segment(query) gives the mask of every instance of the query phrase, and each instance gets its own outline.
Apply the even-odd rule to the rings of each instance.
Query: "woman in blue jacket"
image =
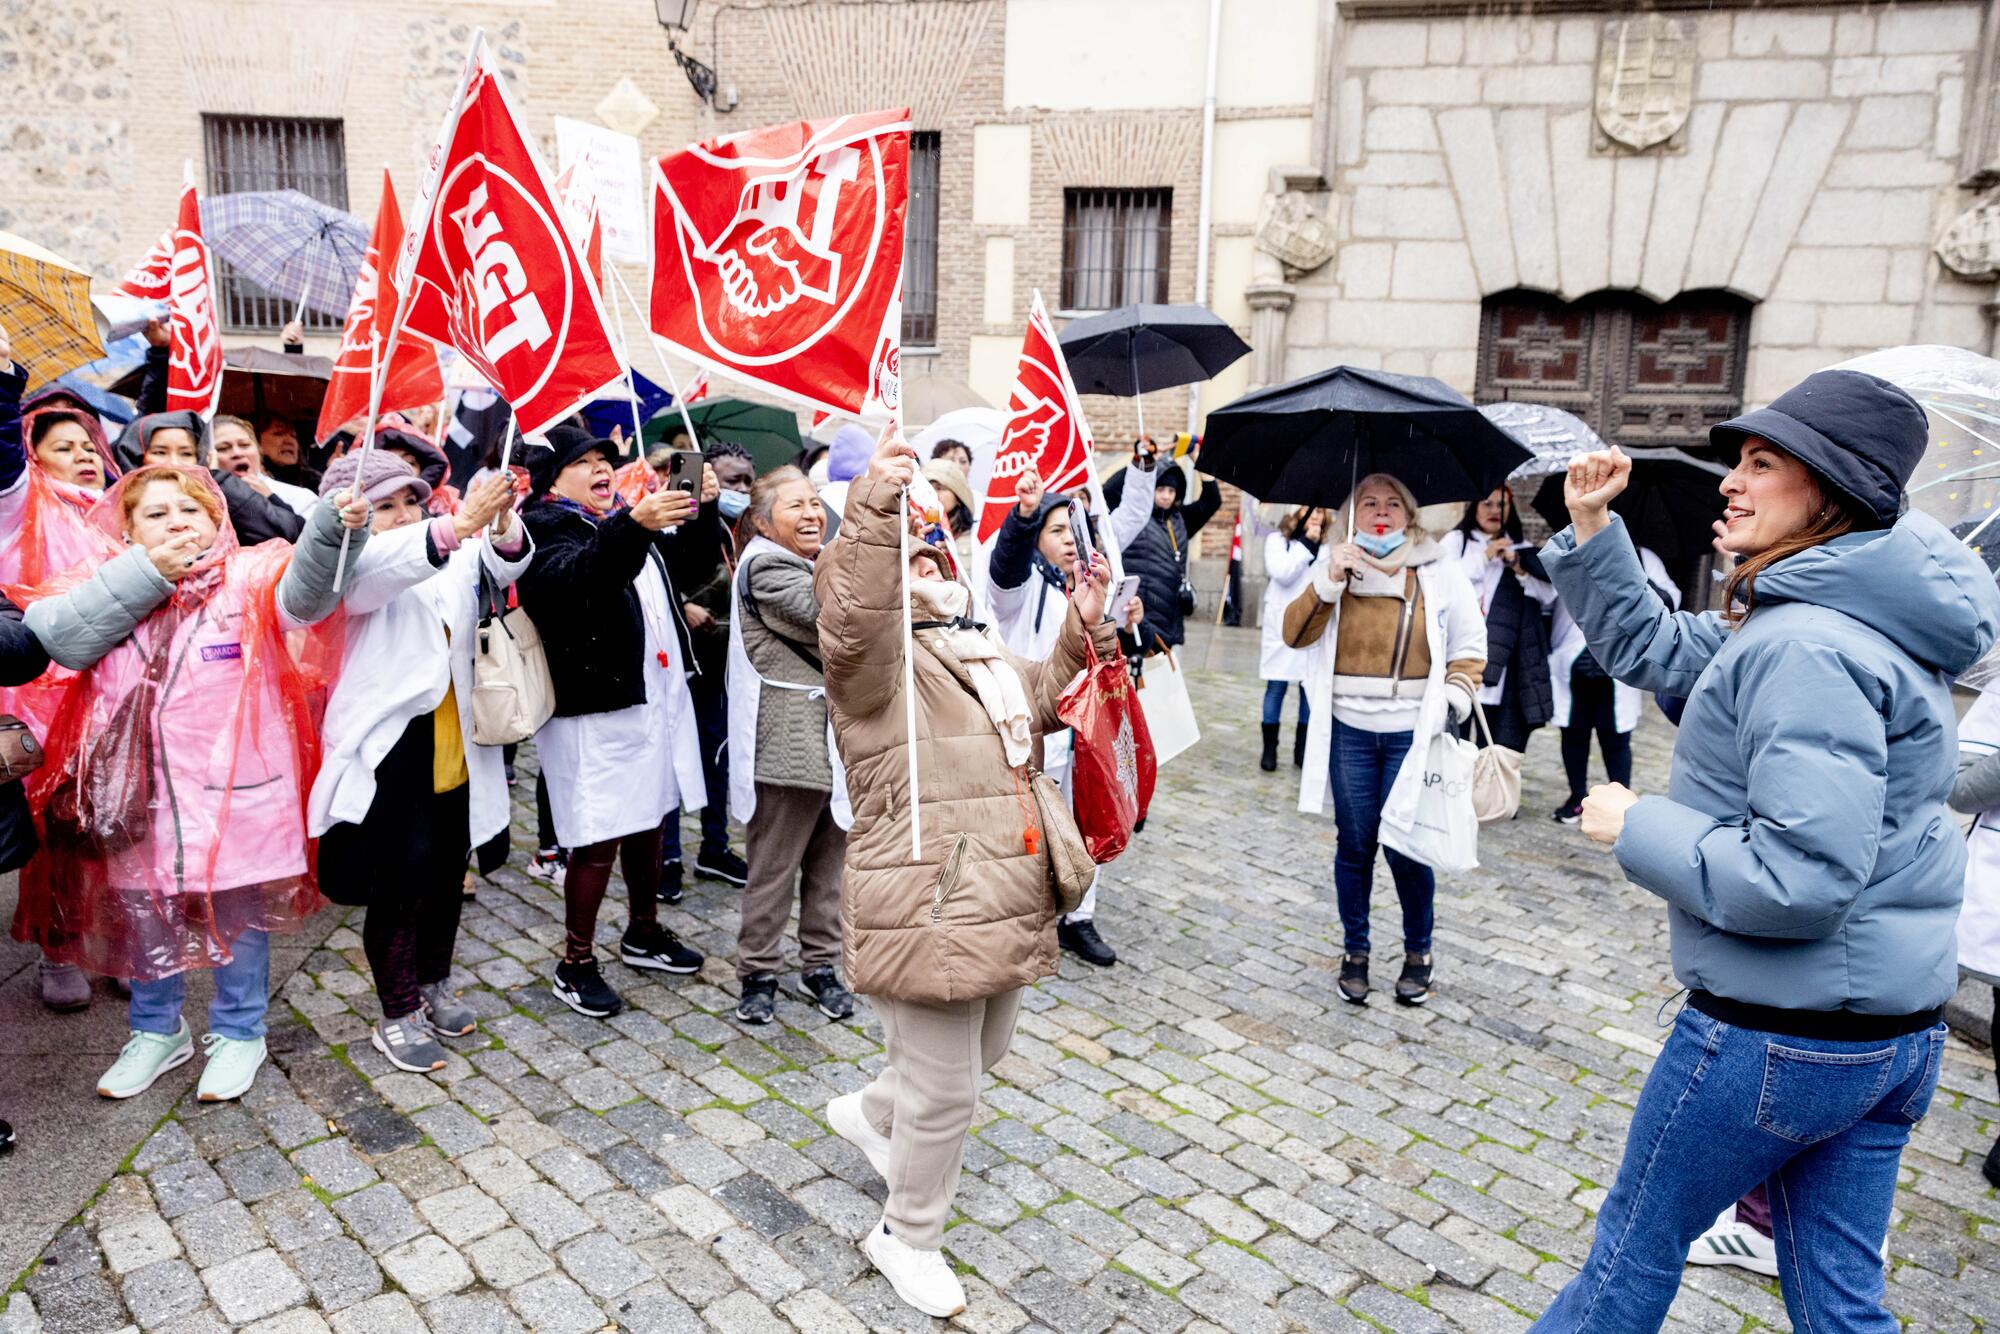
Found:
[[[1640,1096],[1618,1177],[1602,1208],[1588,1261],[1534,1329],[1557,1331],[1657,1330],[1675,1296],[1686,1248],[1725,1206],[1762,1181],[1770,1194],[1782,1289],[1794,1328],[1862,1334],[1899,1328],[1883,1307],[1882,1253],[1903,1145],[1933,1096],[1945,1039],[1940,1009],[1955,989],[1954,929],[1967,854],[1947,806],[1956,760],[1951,682],[2000,634],[2000,591],[1977,557],[1926,515],[1901,512],[1904,487],[1926,448],[1926,418],[1907,394],[1869,375],[1819,372],[1766,407],[1713,429],[1712,444],[1741,455],[1722,485],[1724,547],[1742,559],[1725,590],[1730,613],[1668,613],[1648,588],[1628,532],[1606,507],[1628,482],[1631,461],[1615,448],[1573,461],[1564,492],[1573,523],[1544,550],[1544,565],[1610,675],[1638,688],[1687,697],[1666,796],[1638,796],[1620,785],[1599,786],[1584,803],[1583,831],[1614,849],[1627,878],[1667,900],[1675,975],[1690,994]]]

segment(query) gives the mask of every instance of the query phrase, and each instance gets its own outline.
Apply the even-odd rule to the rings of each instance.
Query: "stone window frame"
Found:
[[[202,113],[207,186],[210,194],[295,189],[337,209],[348,209],[344,119],[336,117],[265,116],[233,113]],[[222,328],[235,332],[278,332],[298,310],[297,294],[272,293],[237,272],[219,256],[215,256]],[[302,324],[308,334],[339,334],[345,319],[306,309]],[[263,156],[263,161],[244,160],[251,155]]]
[[[911,135],[905,228],[904,276],[901,341],[905,350],[931,351],[938,345],[939,253],[939,222],[941,213],[942,147],[941,131],[913,131]]]

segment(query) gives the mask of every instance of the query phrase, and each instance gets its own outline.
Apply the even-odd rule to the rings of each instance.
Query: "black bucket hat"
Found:
[[[1908,393],[1886,380],[1850,369],[1815,372],[1769,405],[1710,428],[1710,451],[1733,463],[1748,437],[1761,437],[1802,461],[1822,482],[1848,500],[1857,517],[1879,528],[1893,525],[1903,510],[1904,490],[1928,446],[1929,430],[1924,411]]]
[[[529,473],[532,497],[544,496],[563,469],[593,450],[601,452],[607,460],[615,463],[619,456],[618,446],[607,439],[594,438],[586,431],[572,426],[555,426],[546,431],[547,448],[527,447],[525,463]]]

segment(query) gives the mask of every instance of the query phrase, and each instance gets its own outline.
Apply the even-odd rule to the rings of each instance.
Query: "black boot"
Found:
[[[1262,728],[1263,743],[1260,759],[1260,769],[1266,772],[1276,771],[1277,763],[1277,748],[1279,743],[1280,723],[1263,723]]]
[[[1302,722],[1296,726],[1293,753],[1294,768],[1302,768],[1306,753],[1308,729],[1306,724]]]

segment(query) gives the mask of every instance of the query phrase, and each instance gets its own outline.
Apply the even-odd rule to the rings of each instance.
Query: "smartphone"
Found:
[[[1077,559],[1087,571],[1093,552],[1086,511],[1080,500],[1072,498],[1068,504]]]
[[[1121,581],[1110,603],[1112,620],[1122,627],[1126,614],[1132,602],[1139,596],[1140,577],[1135,574],[1127,574]]]
[[[672,449],[669,453],[666,471],[666,485],[670,488],[678,488],[690,495],[698,497],[703,479],[704,457],[702,451],[691,449]]]

